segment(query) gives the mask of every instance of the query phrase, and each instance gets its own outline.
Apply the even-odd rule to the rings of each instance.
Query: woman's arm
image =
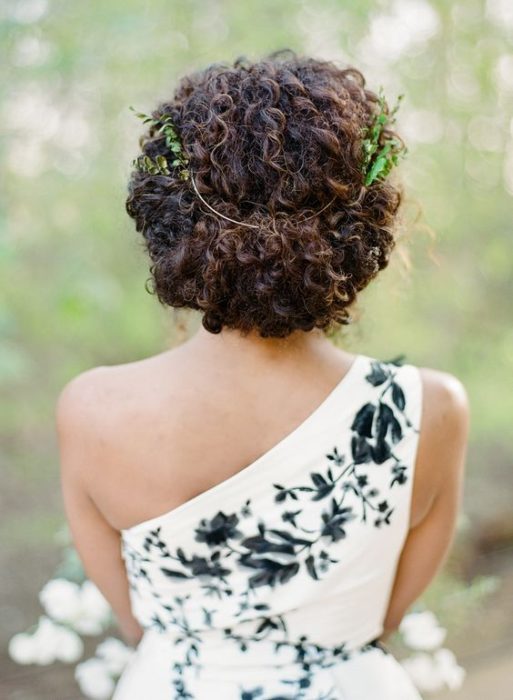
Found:
[[[421,370],[423,377],[423,400],[421,433],[418,446],[415,474],[430,474],[431,483],[435,482],[434,496],[425,516],[409,533],[401,554],[384,624],[384,638],[398,627],[406,611],[427,587],[443,565],[451,548],[462,497],[463,479],[469,428],[469,405],[466,390],[458,379],[452,375],[431,370]]]
[[[101,404],[95,387],[98,377],[94,369],[76,378],[66,385],[59,396],[56,408],[56,423],[60,455],[61,481],[65,510],[73,541],[88,577],[100,590],[111,606],[125,640],[131,644],[136,644],[142,636],[142,629],[132,614],[129,597],[129,587],[121,551],[120,533],[108,523],[97,508],[89,494],[88,481],[99,466],[101,440],[93,433]]]

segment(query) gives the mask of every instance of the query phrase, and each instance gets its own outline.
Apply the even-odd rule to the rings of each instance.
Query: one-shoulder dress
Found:
[[[358,353],[344,378],[301,424],[243,470],[178,507],[121,532],[121,550],[128,577],[133,613],[146,631],[117,684],[113,700],[299,700],[421,700],[406,671],[380,638],[400,553],[408,533],[414,470],[421,420],[422,386],[419,368],[399,358],[386,361]]]

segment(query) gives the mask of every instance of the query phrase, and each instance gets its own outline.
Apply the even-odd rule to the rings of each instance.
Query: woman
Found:
[[[467,395],[459,379],[445,372],[338,350],[327,337],[339,324],[347,324],[357,295],[387,264],[393,247],[402,191],[389,174],[405,147],[392,128],[393,114],[384,98],[367,89],[360,71],[278,50],[257,63],[240,58],[233,65],[215,64],[182,79],[172,99],[159,105],[145,121],[147,128],[130,182],[126,209],[143,235],[151,261],[153,290],[162,304],[199,310],[201,327],[182,345],[140,361],[88,370],[68,383],[58,398],[57,417],[65,507],[75,543],[87,573],[110,602],[126,639],[138,649],[118,684],[114,700],[322,698],[337,700],[414,700],[420,696],[383,642],[438,570],[450,546],[461,494],[469,415]]]

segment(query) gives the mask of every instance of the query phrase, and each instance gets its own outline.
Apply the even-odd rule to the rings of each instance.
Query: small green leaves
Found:
[[[140,171],[154,175],[159,174],[169,175],[170,172],[167,166],[167,162],[163,155],[157,156],[154,162],[148,155],[142,155],[132,161],[133,166]]]
[[[371,126],[364,130],[362,171],[365,177],[364,183],[367,187],[376,180],[382,180],[387,177],[392,168],[398,164],[399,158],[405,156],[408,150],[397,138],[388,138],[380,147],[380,138],[384,127],[392,125],[395,121],[395,115],[404,96],[403,94],[399,95],[397,102],[393,109],[387,114],[383,90],[380,86],[379,95],[380,112],[376,116]]]
[[[172,116],[167,114],[162,115],[158,120],[142,112],[137,112],[131,105],[130,108],[143,123],[152,125],[156,128],[157,134],[164,134],[166,147],[171,151],[174,157],[170,164],[174,167],[179,168],[179,176],[186,181],[189,178],[188,159],[185,154],[178,134],[172,120]],[[157,156],[154,161],[148,155],[143,155],[138,157],[132,161],[132,165],[141,172],[145,172],[152,174],[171,175],[168,162],[166,157],[162,155]]]

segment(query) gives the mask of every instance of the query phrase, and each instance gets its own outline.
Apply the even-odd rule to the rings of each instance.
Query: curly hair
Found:
[[[126,209],[142,236],[151,261],[151,288],[163,305],[200,310],[204,329],[217,334],[225,327],[239,330],[244,335],[256,329],[261,337],[287,337],[292,331],[319,328],[326,332],[352,320],[349,310],[357,296],[388,263],[395,241],[396,216],[403,196],[402,188],[387,177],[365,186],[362,171],[362,130],[371,124],[377,112],[378,95],[367,88],[363,73],[351,66],[339,68],[332,62],[299,56],[291,49],[281,49],[254,63],[241,55],[232,64],[216,63],[181,78],[171,100],[162,102],[151,114],[154,121],[170,113],[177,128],[200,194],[217,210],[228,217],[257,226],[252,229],[228,221],[206,208],[187,182],[173,168],[168,176],[133,170],[130,176]],[[171,157],[163,136],[152,124],[139,141],[143,153],[153,159],[160,155]],[[385,127],[381,137],[402,139],[389,127]]]

